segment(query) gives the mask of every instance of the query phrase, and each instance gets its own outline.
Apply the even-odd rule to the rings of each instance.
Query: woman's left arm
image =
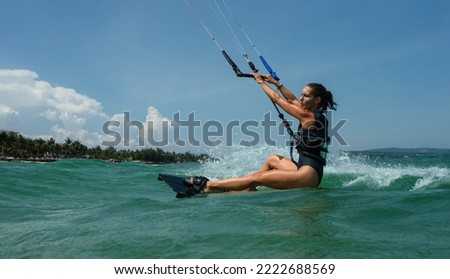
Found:
[[[307,118],[310,118],[310,113],[301,108],[299,100],[286,88],[282,87],[282,90],[285,91],[286,95],[282,93],[286,99],[284,99],[264,81],[262,77],[259,74],[255,73],[253,74],[255,79],[269,98],[275,103],[281,107],[281,108],[292,116],[300,120]],[[269,78],[266,77],[270,83]]]
[[[286,100],[287,102],[291,103],[297,101],[299,101],[298,100],[294,94],[279,81],[275,79],[269,74],[268,74],[264,76],[264,80],[276,86],[276,87],[280,92]]]

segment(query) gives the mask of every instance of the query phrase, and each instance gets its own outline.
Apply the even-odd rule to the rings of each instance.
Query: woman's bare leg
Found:
[[[265,171],[277,169],[281,170],[282,169],[289,170],[293,170],[297,169],[297,166],[289,159],[284,157],[277,154],[274,154],[270,155],[262,166],[260,170],[261,171]]]
[[[316,187],[319,181],[318,176],[315,170],[308,166],[304,166],[299,169],[297,167],[291,160],[275,154],[268,158],[259,171],[246,176],[214,181],[208,181],[206,187],[206,191],[218,189],[235,191],[239,191],[253,189],[257,186],[265,186],[277,189],[284,189],[306,187]]]

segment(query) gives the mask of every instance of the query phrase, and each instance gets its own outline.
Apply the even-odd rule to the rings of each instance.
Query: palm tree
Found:
[[[48,138],[46,145],[47,143],[48,152],[50,157],[54,157],[54,153],[56,148],[56,143],[55,139],[51,138],[49,140]]]

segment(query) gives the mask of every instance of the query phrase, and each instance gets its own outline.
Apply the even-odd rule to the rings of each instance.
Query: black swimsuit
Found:
[[[293,162],[297,164],[297,168],[299,168],[306,165],[311,167],[315,170],[317,174],[319,179],[318,184],[320,184],[323,176],[323,169],[324,165],[318,160],[309,156],[302,154],[301,155],[300,153],[298,162]]]
[[[300,122],[298,129],[298,140],[296,144],[296,148],[299,154],[299,158],[298,162],[294,162],[297,166],[299,168],[305,165],[312,167],[316,172],[319,178],[319,185],[321,181],[323,176],[323,168],[326,162],[327,145],[330,139],[327,136],[327,132],[328,122],[324,114],[317,112],[314,113],[315,123],[314,128],[307,129],[303,129]]]

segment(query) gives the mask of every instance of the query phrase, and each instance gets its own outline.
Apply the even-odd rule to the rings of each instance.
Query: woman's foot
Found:
[[[209,180],[209,179],[203,176],[195,176],[185,180],[186,190],[186,196],[189,197],[196,195],[200,193],[204,193],[206,189],[206,185]]]

